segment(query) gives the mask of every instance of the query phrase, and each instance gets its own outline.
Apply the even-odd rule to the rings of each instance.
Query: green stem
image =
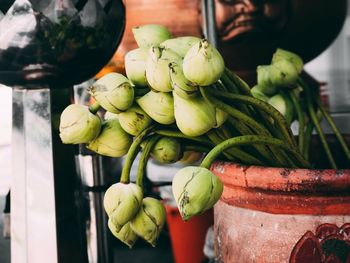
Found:
[[[188,144],[184,145],[183,149],[184,153],[186,151],[192,151],[205,153],[210,151],[210,148],[205,147],[197,145],[191,144]]]
[[[92,114],[96,114],[100,108],[101,107],[99,103],[96,101],[91,105],[89,106],[89,110]]]
[[[350,160],[350,151],[346,143],[339,130],[334,122],[334,121],[332,118],[318,100],[318,104],[322,114],[329,124],[333,131],[341,146],[345,154],[347,159]]]
[[[221,143],[213,148],[206,156],[202,162],[200,166],[209,169],[211,165],[220,154],[225,150],[231,147],[243,145],[257,144],[261,144],[272,145],[279,147],[291,153],[294,158],[298,161],[300,167],[305,168],[309,168],[310,164],[305,160],[301,154],[293,149],[287,144],[281,140],[269,137],[256,135],[247,135],[243,136],[240,136],[229,139]]]
[[[150,156],[151,151],[153,147],[160,138],[162,136],[155,135],[157,136],[152,136],[146,143],[140,156],[137,172],[136,184],[143,188],[143,179],[148,160]]]
[[[185,139],[196,142],[200,143],[211,148],[213,145],[207,140],[203,137],[195,137],[187,136],[179,131],[173,130],[156,130],[155,133],[159,134],[159,135],[171,137]]]
[[[298,121],[299,128],[298,137],[298,144],[300,152],[303,153],[304,145],[305,141],[304,134],[305,125],[304,112],[303,112],[299,102],[294,93],[292,89],[288,94],[293,104],[295,110],[296,110]]]
[[[252,96],[251,93],[249,85],[234,73],[228,69],[226,68],[225,67],[224,75],[228,77],[235,85],[241,92],[242,93],[249,96]]]
[[[310,120],[306,126],[305,134],[304,139],[304,147],[302,151],[303,155],[306,160],[309,160],[309,151],[311,142],[311,138],[314,127],[313,123]]]
[[[301,80],[300,81],[300,82],[306,93],[306,100],[308,112],[311,119],[315,127],[321,141],[321,143],[324,149],[328,159],[333,169],[337,169],[337,166],[333,157],[330,149],[322,129],[319,122],[313,106],[312,99],[312,95],[310,90],[308,86]]]
[[[228,99],[239,102],[246,103],[258,108],[267,113],[275,120],[282,133],[285,138],[284,138],[293,148],[297,148],[297,145],[294,137],[285,119],[281,113],[272,106],[269,104],[261,100],[251,97],[243,95],[232,94],[225,92],[218,92],[214,90],[209,90],[209,91],[213,96],[224,99]]]
[[[139,150],[140,145],[145,137],[156,127],[156,124],[150,126],[144,130],[136,137],[131,145],[127,154],[123,168],[121,174],[120,182],[125,183],[129,183],[130,177],[130,172],[132,164]]]

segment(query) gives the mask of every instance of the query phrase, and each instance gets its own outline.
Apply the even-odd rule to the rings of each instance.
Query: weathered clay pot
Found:
[[[296,263],[350,262],[350,170],[316,170],[272,168],[252,166],[243,166],[238,164],[218,162],[212,166],[213,172],[220,177],[224,184],[224,191],[220,201],[215,205],[214,212],[215,245],[218,262],[232,263],[257,262],[281,263],[285,262]]]

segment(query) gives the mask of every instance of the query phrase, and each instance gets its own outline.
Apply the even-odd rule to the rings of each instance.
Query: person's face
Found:
[[[218,37],[224,41],[244,37],[253,38],[262,37],[270,37],[282,30],[286,23],[288,18],[288,14],[287,10],[288,0],[215,0],[216,4],[216,19],[218,30]]]

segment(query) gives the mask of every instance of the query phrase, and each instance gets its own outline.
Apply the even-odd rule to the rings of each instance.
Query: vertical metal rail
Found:
[[[203,22],[202,20],[203,26],[203,31],[204,35],[209,41],[213,46],[217,47],[218,43],[217,38],[216,19],[215,8],[215,0],[202,0],[202,16]]]
[[[13,143],[13,174],[11,190],[11,229],[11,253],[12,263],[32,263],[48,262],[52,263],[87,262],[85,226],[79,212],[75,197],[80,188],[75,168],[74,157],[74,147],[70,145],[65,145],[60,141],[58,128],[60,114],[70,102],[70,88],[60,89],[49,89],[45,87],[37,87],[37,89],[26,89],[22,87],[13,87]]]

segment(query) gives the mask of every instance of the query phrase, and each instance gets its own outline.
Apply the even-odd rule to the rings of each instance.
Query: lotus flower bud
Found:
[[[212,84],[216,82],[221,76],[224,71],[225,67],[223,58],[217,49],[210,44],[205,38],[199,42],[191,47],[189,51],[185,55],[183,63],[183,69],[185,77],[190,81],[200,86],[207,86]]]
[[[134,97],[134,90],[129,81],[126,77],[118,73],[113,72],[107,74],[95,82],[91,87],[89,92],[100,104],[104,109],[113,113],[118,113],[127,110],[132,104]]]
[[[303,69],[304,64],[303,61],[300,56],[292,52],[278,48],[274,54],[273,55],[272,60],[272,64],[273,64],[281,60],[286,60],[292,63],[296,69],[298,73],[301,73]]]
[[[138,104],[152,119],[161,124],[171,124],[175,122],[174,111],[174,101],[172,96],[170,93],[158,92],[151,91],[136,100]]]
[[[224,111],[219,108],[216,108],[216,113],[215,117],[216,121],[216,126],[215,124],[214,128],[218,128],[219,127],[227,120],[228,116],[228,114]]]
[[[151,156],[157,161],[164,164],[174,163],[178,161],[182,156],[182,152],[181,147],[179,141],[173,138],[166,137],[162,137],[154,146],[151,152]]]
[[[181,63],[181,57],[174,52],[170,50],[157,47],[152,47],[149,52],[149,55],[147,60],[146,69],[146,77],[149,84],[153,89],[159,91],[164,92],[168,92],[172,91],[172,88],[170,80],[169,71],[169,67],[168,67],[171,62],[175,62],[179,64]]]
[[[183,73],[181,66],[175,63],[170,63],[169,65],[169,69],[171,85],[175,93],[179,96],[185,99],[187,99],[198,95],[198,86],[192,83],[186,79]]]
[[[292,101],[288,97],[283,94],[279,94],[275,95],[268,100],[268,103],[278,110],[285,118],[288,123],[290,124],[293,120],[294,114],[294,110]]]
[[[87,148],[99,154],[112,157],[120,157],[126,154],[128,151],[132,142],[132,137],[122,129],[121,125],[117,119],[111,119],[105,121],[102,126],[102,130],[98,137],[96,138],[87,145]]]
[[[133,27],[132,30],[134,37],[137,43],[140,48],[148,48],[152,46],[158,46],[159,44],[172,37],[171,34],[167,28],[161,25],[152,24],[148,24],[148,25],[139,26],[137,27]]]
[[[223,185],[219,178],[206,168],[191,166],[183,168],[177,172],[173,179],[172,186],[173,193],[181,215],[184,220],[188,220],[193,216],[200,214],[214,206],[214,205],[219,199],[223,190]]]
[[[273,85],[279,87],[293,87],[296,85],[298,78],[299,77],[298,72],[294,65],[290,62],[286,60],[281,60],[275,62],[271,65],[272,69],[270,72],[270,79]]]
[[[191,36],[185,36],[181,37],[178,37],[166,40],[160,44],[160,47],[164,48],[169,49],[176,53],[183,58],[186,54],[189,49],[195,44],[201,41],[201,39],[197,37]]]
[[[134,136],[136,136],[146,128],[151,125],[152,121],[152,120],[139,106],[135,105],[134,105],[126,111],[119,114],[119,120],[120,124],[124,131]]]
[[[93,114],[89,111],[88,107],[82,105],[74,104],[70,104],[62,113],[60,119],[60,124],[59,128],[60,132],[60,137],[63,143],[68,144],[72,144],[87,143],[96,138],[100,132],[101,128],[101,120],[97,115]]]
[[[164,225],[166,217],[166,213],[164,207],[160,201],[153,198],[147,197],[142,200],[142,207],[137,214],[130,223],[132,229],[136,234],[144,239],[148,242],[153,246],[155,246],[158,237]]]
[[[137,213],[141,207],[143,197],[143,193],[141,187],[133,183],[126,184],[122,183],[116,183],[109,187],[105,193],[104,198],[104,208],[106,212],[113,224],[115,228],[116,232],[119,232],[125,224],[129,222]]]
[[[136,241],[138,237],[135,232],[131,229],[130,224],[131,223],[126,223],[121,229],[118,233],[117,229],[110,218],[108,221],[108,226],[112,234],[117,238],[124,243],[130,248],[132,248]]]
[[[257,68],[257,82],[259,89],[260,93],[261,91],[262,93],[270,96],[276,94],[277,90],[277,87],[274,85],[273,84],[270,78],[270,71],[272,70],[272,66],[270,65],[259,65]]]
[[[145,87],[148,85],[146,77],[146,63],[148,56],[148,49],[144,48],[137,48],[126,53],[125,58],[125,66],[126,74],[128,78],[134,85],[139,86]]]
[[[216,125],[216,110],[214,106],[207,103],[201,96],[193,97],[195,98],[184,99],[179,96],[173,91],[174,101],[174,108],[176,123],[181,132],[188,136],[198,136],[202,135],[211,129]]]
[[[262,100],[266,102],[269,100],[269,97],[264,94],[261,87],[257,85],[255,86],[251,89],[252,96],[258,99]]]

